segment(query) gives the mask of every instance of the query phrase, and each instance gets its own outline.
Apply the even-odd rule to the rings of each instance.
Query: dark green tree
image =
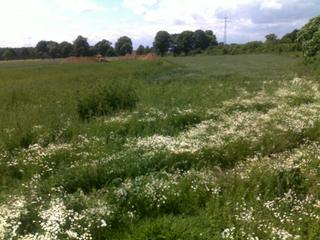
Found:
[[[217,46],[218,44],[218,42],[216,36],[213,32],[212,30],[206,30],[205,33],[209,36],[210,40],[210,46]]]
[[[94,46],[89,46],[89,51],[87,55],[88,56],[93,56],[97,54],[96,50]]]
[[[192,51],[195,47],[195,42],[194,33],[191,31],[185,31],[178,35],[177,40],[177,44],[179,49],[182,49],[180,50],[186,54],[184,55],[188,55],[190,51]]]
[[[115,49],[111,46],[106,53],[106,56],[111,57],[117,56],[116,55]]]
[[[170,34],[168,32],[164,31],[159,31],[156,35],[154,40],[153,45],[157,53],[158,54],[162,56],[168,52],[170,45]]]
[[[40,57],[43,58],[47,57],[48,55],[48,42],[43,40],[39,42],[38,42],[36,46],[36,50]]]
[[[106,56],[108,51],[111,47],[112,43],[107,40],[103,39],[105,40],[99,41],[97,44],[96,43],[94,47],[96,55],[97,54],[101,54],[102,56]]]
[[[179,47],[178,40],[179,34],[171,34],[170,37],[170,49],[169,47],[171,54],[172,52],[174,56],[176,56],[180,54],[181,54],[182,50],[180,45]]]
[[[151,49],[149,46],[146,46],[144,50],[144,54],[148,54],[151,53],[152,50]]]
[[[118,55],[123,56],[127,54],[131,54],[133,50],[132,42],[130,38],[126,36],[123,36],[118,39],[115,45],[115,50],[117,54]]]
[[[208,48],[211,44],[212,38],[211,40],[210,35],[206,34],[203,30],[196,30],[194,33],[195,44],[195,48],[198,49],[204,50]]]
[[[243,45],[243,51],[246,53],[251,53],[255,51],[260,48],[260,50],[263,46],[264,45],[263,42],[259,41],[250,41],[252,42],[248,42]]]
[[[277,34],[276,36],[273,32],[272,34],[269,34],[265,36],[266,39],[265,43],[268,44],[274,45],[274,44],[278,43],[278,39]]]
[[[139,45],[139,46],[136,51],[137,56],[138,55],[142,55],[145,54],[145,47],[143,45]]]
[[[299,30],[296,29],[291,32],[284,35],[281,39],[281,43],[295,43],[297,39]]]
[[[88,43],[87,38],[81,37],[83,36],[78,36],[74,42],[73,43],[73,51],[75,55],[75,56],[79,57],[80,56],[88,56],[90,53],[90,47]]]
[[[64,41],[65,42],[61,42],[59,45],[59,49],[61,56],[61,57],[65,58],[71,56],[73,49],[73,47],[71,43]]]
[[[15,53],[14,49],[10,48],[7,49],[6,48],[2,55],[2,58],[6,60],[12,60],[16,58],[17,56],[16,51]]]
[[[48,41],[47,44],[48,53],[49,57],[53,58],[57,58],[60,57],[60,51],[59,44],[56,42],[52,41]]]
[[[29,48],[24,48],[26,47],[22,48],[21,47],[20,58],[25,59],[27,59],[31,57],[31,50],[30,52]]]

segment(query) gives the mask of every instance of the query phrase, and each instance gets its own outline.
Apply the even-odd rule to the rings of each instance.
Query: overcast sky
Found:
[[[213,30],[217,36],[219,41],[223,41],[223,29],[224,23],[223,19],[226,15],[231,19],[228,28],[228,43],[241,43],[254,40],[263,40],[265,35],[269,33],[275,33],[280,36],[302,26],[311,18],[320,14],[320,0],[195,0],[0,0],[0,47],[10,47],[33,46],[40,40],[73,41],[77,35],[82,35],[88,38],[91,45],[104,38],[114,42],[118,37],[126,35],[132,38],[135,48],[138,44],[151,45],[156,32],[160,30],[166,30],[171,33],[176,33],[184,30],[209,29]]]

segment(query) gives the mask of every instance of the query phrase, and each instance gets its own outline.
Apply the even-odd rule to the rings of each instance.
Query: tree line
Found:
[[[63,58],[73,56],[79,57],[92,56],[99,55],[112,57],[113,56],[123,56],[127,54],[131,54],[133,52],[133,48],[132,41],[129,37],[125,36],[119,38],[113,47],[111,42],[104,39],[100,41],[93,46],[89,46],[88,39],[82,36],[79,36],[71,43],[64,41],[60,43],[53,41],[45,41],[43,40],[37,43],[36,47],[20,48],[0,48],[0,59],[4,60],[19,59],[46,58]]]
[[[320,16],[311,19],[301,30],[296,29],[280,38],[273,33],[266,35],[265,41],[254,41],[243,44],[230,44],[218,43],[216,36],[211,29],[204,31],[200,29],[195,31],[186,31],[176,34],[171,34],[166,31],[160,31],[156,34],[152,47],[140,45],[134,52],[138,55],[147,54],[152,52],[162,56],[169,54],[174,56],[191,55],[203,53],[212,55],[231,54],[262,53],[302,52],[305,59],[311,60],[320,55]],[[120,37],[113,46],[111,42],[105,39],[100,41],[93,46],[89,45],[87,38],[79,36],[71,43],[65,41],[60,43],[53,41],[40,41],[35,47],[21,48],[0,48],[0,60],[22,59],[43,58],[63,58],[71,56],[77,56],[75,57],[100,55],[109,57],[116,56],[123,56],[127,54],[132,54],[133,50],[132,40],[126,36]]]
[[[162,56],[168,53],[171,53],[176,56],[181,54],[188,55],[194,53],[199,53],[211,47],[218,45],[217,39],[212,30],[208,30],[204,31],[199,29],[193,32],[191,31],[184,31],[179,34],[170,34],[165,31],[160,31],[156,34],[153,46],[157,54]]]
[[[0,59],[3,60],[24,59],[47,58],[64,58],[72,56],[79,57],[101,55],[105,57],[122,56],[128,54],[132,54],[133,50],[132,40],[126,36],[120,37],[113,46],[111,42],[104,39],[92,46],[88,43],[88,39],[82,36],[79,36],[71,43],[64,41],[60,43],[53,41],[39,41],[35,47],[13,48],[0,48]],[[135,52],[138,55],[144,55],[152,52],[163,56],[168,53],[171,53],[175,55],[185,54],[186,55],[193,51],[199,51],[209,48],[207,47],[217,45],[216,37],[211,30],[206,31],[198,30],[194,32],[190,31],[185,31],[179,34],[170,34],[165,31],[159,31],[156,36],[152,47],[140,45]]]
[[[263,53],[270,53],[295,52],[302,56],[307,61],[312,61],[316,59],[320,56],[320,16],[319,16],[313,18],[300,29],[296,29],[286,34],[280,39],[276,34],[272,33],[265,36],[265,41],[253,41],[242,44],[230,44],[218,43],[216,37],[211,30],[204,31],[198,30],[194,32],[190,31],[185,31],[179,34],[170,34],[165,31],[158,32],[153,43],[154,49],[159,55],[171,54],[175,56],[180,55],[191,55],[203,53],[211,55],[232,54]]]
[[[258,53],[277,53],[281,54],[283,52],[296,52],[299,56],[301,55],[306,62],[310,62],[314,61],[320,57],[320,16],[318,16],[313,18],[306,24],[300,29],[296,29],[291,32],[286,34],[281,38],[274,34],[270,34],[266,35],[264,42],[260,41],[254,41],[243,44],[232,44],[226,45],[220,44],[216,47],[207,49],[206,53],[214,55],[221,54],[235,54]]]
[[[300,51],[302,47],[297,43],[298,33],[298,29],[285,35],[280,39],[274,34],[267,35],[265,42],[259,41],[255,41],[242,44],[231,44],[225,45],[222,43],[218,43],[216,36],[211,29],[204,31],[199,29],[195,31],[184,31],[178,34],[171,34],[166,31],[160,31],[156,34],[152,47],[140,45],[135,51],[137,55],[147,54],[152,52],[162,56],[169,54],[176,56],[187,55],[193,55],[203,53],[211,55],[232,54],[258,53],[275,52],[279,53],[283,52]],[[126,36],[120,37],[116,42],[114,48],[110,41],[104,39],[92,46],[89,46],[88,39],[80,35],[71,43],[65,41],[60,43],[53,41],[40,41],[34,48],[30,47],[26,48],[0,48],[0,59],[4,60],[19,59],[46,58],[64,58],[72,56],[77,56],[75,57],[101,55],[105,57],[122,56],[133,53],[132,40]]]
[[[205,54],[214,55],[221,55],[226,54],[235,55],[239,54],[262,53],[276,53],[280,54],[283,52],[297,52],[301,51],[301,45],[297,41],[299,31],[296,29],[291,32],[286,34],[282,38],[278,38],[277,34],[272,33],[265,36],[265,41],[253,41],[242,44],[227,44],[219,43],[217,47],[213,48],[208,48]]]

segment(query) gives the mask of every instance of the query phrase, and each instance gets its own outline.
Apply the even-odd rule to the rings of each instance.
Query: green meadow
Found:
[[[264,239],[320,239],[320,89],[317,66],[306,66],[297,58],[281,55],[260,55],[169,57],[154,61],[135,60],[85,64],[63,64],[58,61],[32,61],[0,62],[0,239],[28,240],[73,239],[136,239],[154,240],[247,239],[253,240]]]

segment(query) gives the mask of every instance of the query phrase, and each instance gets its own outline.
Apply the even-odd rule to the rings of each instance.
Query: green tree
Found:
[[[252,42],[248,42],[243,45],[243,49],[244,53],[252,53],[262,48],[264,44],[262,43],[264,42],[258,41],[250,41]]]
[[[179,34],[171,34],[170,37],[170,48],[169,48],[171,52],[172,52],[174,56],[176,56],[180,54],[181,54],[182,50],[180,45],[178,44],[178,40]]]
[[[93,56],[97,54],[96,49],[94,46],[89,46],[89,51],[87,55],[88,56]]]
[[[138,55],[142,55],[145,54],[145,47],[143,45],[139,45],[139,46],[136,51],[137,56]]]
[[[195,44],[195,48],[198,49],[204,50],[208,48],[210,46],[211,40],[210,36],[207,34],[202,30],[196,30],[194,33]]]
[[[48,53],[48,42],[43,40],[41,41],[39,41],[36,46],[36,51],[40,56],[42,58],[47,57]]]
[[[116,55],[115,49],[111,46],[106,53],[106,56],[111,57],[117,56]]]
[[[62,58],[63,56],[63,58],[71,56],[73,49],[73,47],[71,43],[64,41],[65,42],[61,42],[59,45],[59,50]]]
[[[9,48],[5,50],[2,55],[2,58],[6,60],[12,60],[16,58],[17,56],[16,52],[13,50],[15,49]]]
[[[151,53],[152,51],[152,49],[148,46],[146,46],[144,50],[144,53],[147,54]]]
[[[165,56],[163,55],[168,52],[170,45],[170,34],[168,32],[164,31],[159,31],[156,35],[154,40],[153,45],[158,55],[159,53],[161,56]]]
[[[21,48],[20,57],[23,59],[27,59],[31,57],[31,53],[29,49],[30,48]]]
[[[297,39],[299,30],[296,29],[291,32],[284,35],[281,39],[281,43],[294,43]]]
[[[218,44],[218,42],[216,36],[213,32],[212,30],[206,30],[205,33],[209,36],[210,40],[210,46],[217,46]]]
[[[108,51],[111,47],[111,45],[112,43],[107,40],[103,39],[105,40],[99,41],[96,45],[95,43],[94,49],[97,54],[101,54],[102,56],[106,56]]]
[[[118,55],[123,56],[127,54],[131,54],[133,50],[132,42],[130,38],[126,36],[123,36],[118,39],[115,45],[115,50],[117,54]]]
[[[60,51],[59,44],[56,42],[52,41],[48,41],[47,44],[48,53],[49,57],[53,58],[57,58],[60,57]]]
[[[299,31],[297,39],[298,43],[301,45],[303,53],[305,59],[310,60],[317,56],[319,54],[320,50],[320,16],[319,16],[312,19]]]
[[[266,40],[265,43],[268,44],[272,44],[272,45],[277,43],[278,42],[278,38],[277,35],[276,35],[272,33],[273,34],[269,34],[265,36]]]
[[[74,53],[77,57],[82,56],[88,56],[90,52],[90,47],[88,43],[87,38],[81,37],[83,36],[78,36],[74,42],[73,43],[73,51]]]
[[[188,55],[190,51],[194,49],[195,47],[195,42],[194,33],[191,31],[185,31],[180,34],[179,34],[177,38],[177,42],[178,48],[182,50],[185,54],[186,55]]]

